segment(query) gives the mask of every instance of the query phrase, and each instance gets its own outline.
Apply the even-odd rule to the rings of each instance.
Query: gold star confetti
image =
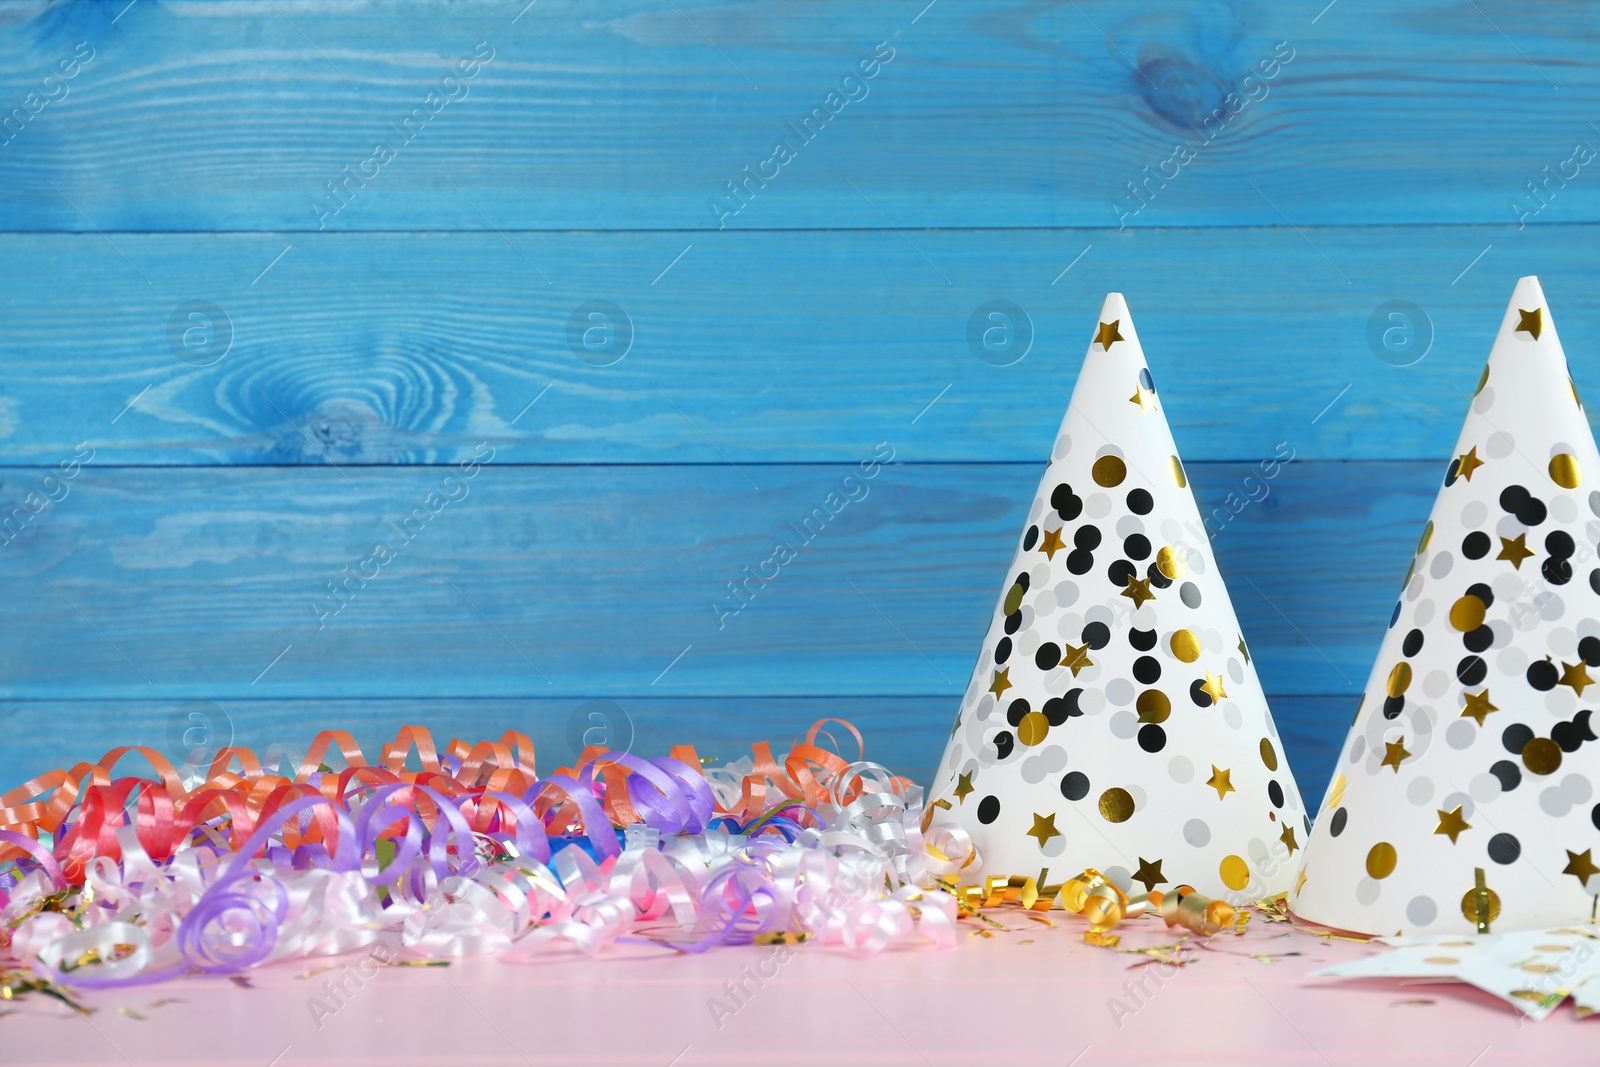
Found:
[[[1118,329],[1120,319],[1109,323],[1100,322],[1095,340],[1102,345],[1103,350],[1108,349],[1113,342],[1124,340]]]
[[[1247,664],[1251,663],[1250,655],[1245,641],[1241,634],[1239,640],[1237,647]]]
[[[1580,659],[1577,663],[1572,664],[1562,663],[1563,673],[1558,684],[1569,685],[1580,697],[1584,688],[1595,682],[1587,673],[1584,661]]]
[[[1512,562],[1515,569],[1520,570],[1520,565],[1522,561],[1537,554],[1526,547],[1526,533],[1520,533],[1514,538],[1501,537],[1502,548],[1496,559]]]
[[[1054,553],[1064,547],[1060,529],[1046,531],[1038,550],[1044,552],[1048,559],[1053,560]]]
[[[1139,861],[1139,869],[1131,878],[1144,884],[1147,892],[1153,891],[1156,885],[1161,884],[1167,881],[1162,872],[1162,860],[1149,861],[1140,856]]]
[[[1562,873],[1572,875],[1579,878],[1582,885],[1586,888],[1588,878],[1593,875],[1600,874],[1600,867],[1595,866],[1591,858],[1591,849],[1586,849],[1580,854],[1566,849],[1569,860]]]
[[[1008,677],[1009,668],[995,671],[991,686],[989,690],[998,698],[1002,696],[1005,690],[1012,687]]]
[[[1515,332],[1528,332],[1537,341],[1542,331],[1542,308],[1537,308],[1530,311],[1518,308],[1519,322]]]
[[[1035,813],[1033,817],[1033,826],[1027,834],[1036,838],[1042,848],[1051,838],[1061,835],[1054,825],[1055,816],[1054,812],[1047,816]]]
[[[1152,391],[1146,389],[1143,384],[1139,383],[1133,396],[1129,398],[1130,402],[1140,407],[1142,413],[1148,415],[1154,406],[1149,402],[1154,395]]]
[[[1285,824],[1282,835],[1280,835],[1280,841],[1286,845],[1291,856],[1299,847],[1295,837],[1295,832],[1293,827]]]
[[[1460,833],[1471,828],[1462,815],[1463,806],[1459,805],[1450,811],[1436,808],[1439,818],[1438,825],[1433,833],[1437,835],[1447,835],[1454,845]]]
[[[1129,575],[1126,588],[1120,594],[1133,600],[1136,608],[1141,606],[1144,602],[1155,599],[1155,595],[1150,591],[1150,578],[1142,579]]]
[[[1475,445],[1469,451],[1458,458],[1458,474],[1470,482],[1472,474],[1477,468],[1484,465],[1484,461],[1477,458]]]
[[[1088,654],[1090,645],[1074,646],[1065,643],[1065,650],[1060,665],[1070,668],[1075,679],[1081,670],[1094,665]]]
[[[1460,712],[1460,717],[1472,717],[1481,728],[1487,715],[1500,709],[1490,702],[1488,688],[1478,693],[1463,693],[1467,705]]]
[[[1206,681],[1199,687],[1211,697],[1214,704],[1227,696],[1221,676],[1212,674],[1208,669],[1206,673]]]
[[[953,792],[957,798],[959,803],[963,803],[966,796],[975,791],[972,782],[972,772],[968,772],[959,774],[958,783]]]
[[[1231,769],[1221,769],[1212,764],[1212,775],[1205,784],[1217,790],[1219,800],[1223,799],[1227,793],[1236,791],[1230,781]]]
[[[1401,741],[1385,743],[1386,754],[1380,765],[1393,767],[1397,775],[1403,760],[1413,755],[1404,748],[1403,740]]]

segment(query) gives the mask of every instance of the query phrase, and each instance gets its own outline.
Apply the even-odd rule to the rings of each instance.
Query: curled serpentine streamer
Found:
[[[0,955],[28,961],[39,977],[84,990],[156,982],[193,970],[228,975],[274,960],[351,952],[383,941],[415,959],[484,954],[522,960],[557,942],[594,954],[615,941],[651,942],[688,953],[792,933],[867,955],[897,944],[954,945],[957,905],[936,880],[980,868],[969,838],[923,805],[922,789],[871,761],[848,762],[816,741],[826,723],[837,721],[863,745],[851,724],[824,718],[779,762],[765,742],[735,764],[706,770],[690,745],[652,759],[590,747],[572,767],[537,776],[531,739],[514,732],[474,746],[455,739],[440,753],[425,727],[405,727],[370,765],[348,732],[322,731],[297,769],[276,774],[244,747],[219,751],[203,781],[187,789],[170,762],[150,748],[115,748],[95,763],[47,773],[0,797]],[[112,777],[114,766],[135,750],[152,764],[156,778]]]

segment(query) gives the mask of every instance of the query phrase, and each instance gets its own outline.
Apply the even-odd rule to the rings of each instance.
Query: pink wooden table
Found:
[[[318,1028],[307,1002],[338,969],[301,977],[331,961],[278,965],[255,972],[247,989],[223,980],[190,978],[155,988],[86,997],[99,1011],[83,1019],[53,1001],[31,995],[0,1020],[0,1064],[201,1064],[288,1067],[307,1064],[484,1065],[620,1064],[671,1067],[711,1064],[942,1065],[1019,1064],[1081,1067],[1194,1063],[1297,1065],[1440,1064],[1450,1067],[1600,1063],[1600,1019],[1577,1021],[1568,1005],[1537,1025],[1472,987],[1305,978],[1316,967],[1375,950],[1261,925],[1242,938],[1224,935],[1188,967],[1147,978],[1136,1000],[1123,986],[1154,967],[1129,969],[1147,958],[1087,947],[1078,922],[1060,917],[1051,929],[1002,911],[998,916],[1015,931],[983,939],[964,930],[954,951],[898,951],[859,960],[816,945],[802,946],[719,1027],[707,1002],[773,950],[733,947],[686,959],[645,948],[612,949],[599,961],[566,953],[522,966],[475,958],[444,968],[384,968]],[[1124,926],[1124,947],[1174,941],[1158,923]],[[1246,953],[1303,952],[1265,964]],[[117,1008],[144,1012],[142,1022]],[[1130,1011],[1112,1011],[1112,996]]]

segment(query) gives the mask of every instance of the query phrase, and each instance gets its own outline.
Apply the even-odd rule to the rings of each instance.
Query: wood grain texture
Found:
[[[1059,5],[894,5],[710,2],[670,5],[545,0],[513,22],[525,0],[409,4],[145,2],[115,20],[120,4],[80,4],[18,12],[0,50],[0,104],[19,109],[80,41],[96,56],[0,148],[0,228],[71,231],[361,229],[399,230],[628,228],[716,230],[709,202],[787,137],[796,153],[727,225],[767,228],[1034,226],[1116,226],[1128,182],[1143,182],[1184,140],[1199,150],[1133,219],[1134,226],[1477,222],[1511,225],[1511,200],[1571,156],[1575,141],[1599,144],[1600,83],[1591,59],[1600,17],[1591,5],[1345,0],[1317,18],[1318,5],[1221,2],[1134,8],[1108,0]],[[791,133],[881,41],[895,57],[807,143]],[[393,131],[481,41],[495,58],[403,141]],[[1600,218],[1600,184],[1586,173],[1553,189],[1536,223]],[[382,140],[396,151],[330,220],[310,206],[347,167],[359,169]],[[1295,57],[1267,83],[1245,83],[1282,41]],[[1217,109],[1240,107],[1224,125]]]
[[[117,235],[0,236],[0,304],[7,340],[0,352],[0,462],[53,465],[87,440],[100,464],[369,464],[454,462],[487,440],[508,463],[856,461],[886,439],[908,460],[1043,461],[1108,289],[1127,294],[1180,448],[1187,460],[1263,458],[1285,439],[1306,459],[1445,459],[1516,277],[1541,273],[1581,391],[1600,396],[1600,308],[1589,298],[1596,227],[1535,229],[1495,246],[1456,281],[1492,239],[1475,227],[1348,227],[1307,230],[1066,231],[867,233],[655,234]],[[1011,300],[1031,322],[1032,350],[1010,367],[981,362],[967,340],[973,310],[989,300]],[[569,343],[569,318],[590,300],[613,301],[631,320],[632,350],[609,367],[585,362]],[[216,303],[231,324],[226,354],[196,353],[168,341],[173,313],[195,299]],[[1394,299],[1414,302],[1410,351],[1391,353],[1368,342],[1376,309]],[[221,330],[193,338],[222,345]]]
[[[964,685],[1038,477],[1037,465],[891,465],[858,485],[859,496],[802,542],[798,529],[855,468],[842,466],[506,467],[490,464],[466,481],[442,468],[82,469],[65,498],[37,515],[0,552],[9,597],[0,606],[0,698],[112,698],[612,696],[825,696],[958,695]],[[1436,464],[1293,462],[1215,536],[1216,549],[1268,693],[1330,695],[1360,690],[1437,484]],[[1193,464],[1193,481],[1207,510],[1242,490],[1246,464]],[[739,611],[728,584],[759,570],[780,538],[804,550],[768,584],[751,586]],[[380,542],[394,554],[386,563],[373,552]]]
[[[186,759],[198,767],[222,744],[247,745],[265,757],[274,750],[294,761],[320,729],[349,729],[371,759],[402,725],[426,724],[441,744],[453,737],[479,741],[515,728],[534,739],[541,775],[572,762],[586,740],[648,756],[664,754],[673,744],[692,743],[702,757],[731,761],[750,754],[751,743],[766,740],[781,752],[820,718],[840,718],[853,724],[865,735],[865,756],[928,787],[943,750],[947,725],[954,719],[958,701],[944,696],[838,698],[512,698],[419,700],[33,701],[0,701],[0,728],[8,742],[0,751],[0,793],[47,770],[97,758],[116,744],[150,745],[180,765]],[[1271,704],[1290,763],[1304,792],[1315,797],[1331,773],[1357,698],[1351,697],[1277,697]],[[847,731],[832,724],[826,730],[840,753],[853,760],[857,751]],[[136,754],[118,768],[120,773],[149,773]]]

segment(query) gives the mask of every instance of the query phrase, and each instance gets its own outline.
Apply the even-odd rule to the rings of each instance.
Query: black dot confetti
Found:
[[[1489,773],[1495,776],[1500,781],[1503,791],[1508,792],[1514,790],[1521,783],[1521,770],[1513,761],[1501,760],[1491,766]]]
[[[1513,835],[1509,833],[1499,833],[1490,838],[1487,849],[1490,859],[1499,864],[1508,865],[1516,862],[1520,856],[1521,848],[1519,840]]]
[[[1520,723],[1507,726],[1502,735],[1502,744],[1505,750],[1515,755],[1520,755],[1527,743],[1535,737],[1532,728]]]
[[[1001,761],[1009,758],[1012,753],[1015,743],[1014,736],[1008,731],[999,731],[992,740],[997,751],[998,757]]]
[[[1526,678],[1531,687],[1540,691],[1548,691],[1554,688],[1559,679],[1559,672],[1553,663],[1548,660],[1541,660],[1530,664],[1526,671]]]
[[[1075,494],[1069,484],[1062,483],[1055,488],[1051,496],[1051,505],[1064,521],[1073,521],[1081,514],[1083,507],[1082,499]]]

